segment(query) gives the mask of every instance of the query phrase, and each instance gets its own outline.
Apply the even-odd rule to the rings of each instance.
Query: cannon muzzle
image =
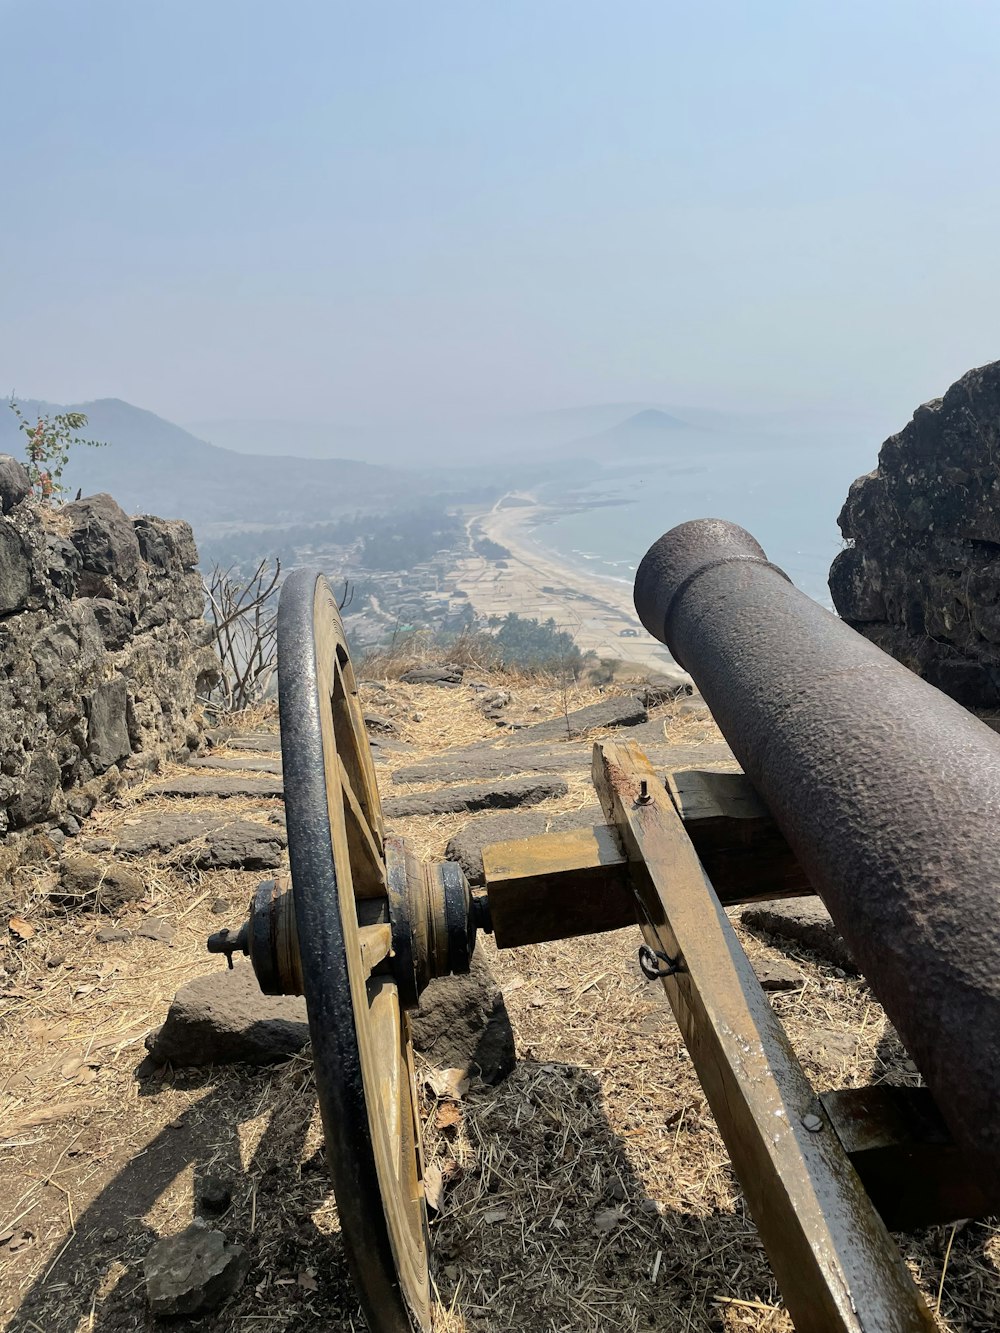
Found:
[[[1000,736],[956,703],[923,681],[795,588],[745,529],[719,520],[702,520],[676,526],[653,545],[636,571],[635,604],[642,623],[692,675],[737,758],[771,811],[931,1090],[957,1141],[982,1157],[995,1185],[1000,1183]]]

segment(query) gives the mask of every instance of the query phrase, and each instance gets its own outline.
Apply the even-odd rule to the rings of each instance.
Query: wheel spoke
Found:
[[[374,971],[391,953],[391,928],[387,923],[359,928],[358,934],[360,945],[362,966],[365,977],[369,978]]]
[[[353,882],[356,898],[381,897],[385,891],[385,867],[381,848],[370,827],[355,792],[347,769],[339,753],[337,759],[341,787],[344,795],[347,839],[350,849]]]

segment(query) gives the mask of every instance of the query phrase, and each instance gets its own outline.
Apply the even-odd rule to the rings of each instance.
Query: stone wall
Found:
[[[12,458],[0,455],[0,843],[15,838],[17,831],[40,823],[73,835],[101,792],[121,780],[123,771],[153,767],[164,757],[182,757],[199,744],[197,695],[211,684],[216,668],[203,615],[203,596],[192,532],[187,523],[150,517],[129,518],[109,495],[98,495],[52,510],[31,500],[25,469]]]
[[[836,608],[846,621],[931,683],[972,709],[1000,709],[1000,361],[968,372],[939,399],[919,407],[909,425],[882,444],[877,470],[854,481],[838,520],[849,546],[833,562],[829,584]]]

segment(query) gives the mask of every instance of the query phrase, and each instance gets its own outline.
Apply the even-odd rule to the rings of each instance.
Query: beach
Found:
[[[599,659],[614,659],[638,675],[654,673],[682,675],[666,648],[653,639],[641,625],[633,605],[631,583],[573,568],[539,543],[533,532],[554,510],[529,496],[515,503],[500,501],[493,509],[469,518],[469,529],[505,547],[511,554],[505,565],[471,554],[459,560],[454,574],[456,587],[465,592],[478,615],[503,617],[511,613],[541,621],[554,620],[557,628],[570,634],[582,652],[593,652]],[[599,506],[595,506],[595,522],[599,522]]]

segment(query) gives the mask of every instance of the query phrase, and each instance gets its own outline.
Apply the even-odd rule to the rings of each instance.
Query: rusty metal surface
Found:
[[[691,673],[743,768],[757,787],[923,1074],[957,1140],[971,1151],[984,1153],[1000,1179],[1000,737],[954,702],[929,686],[792,586],[745,530],[715,519],[680,525],[660,539],[644,557],[636,576],[635,602],[641,621]]]
[[[677,962],[677,971],[662,982],[702,1086],[722,1134],[797,1333],[932,1333],[935,1323],[819,1103],[709,881],[669,795],[655,780],[647,759],[633,742],[595,746],[593,779],[607,818],[616,822],[629,863],[647,945]]]

